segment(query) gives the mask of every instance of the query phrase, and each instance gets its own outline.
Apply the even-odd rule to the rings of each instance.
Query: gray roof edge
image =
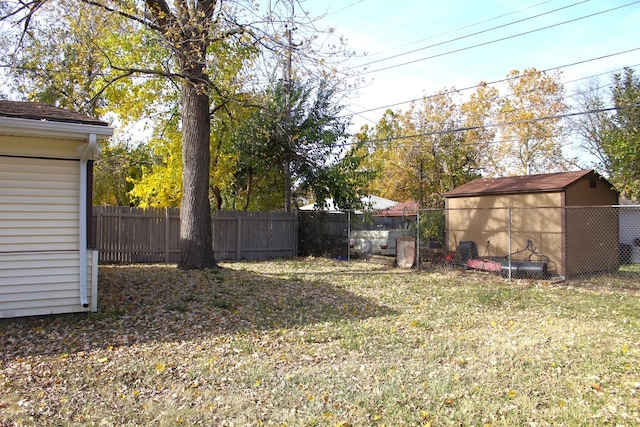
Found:
[[[0,116],[0,128],[8,130],[13,134],[32,136],[49,137],[66,137],[77,138],[85,135],[94,134],[100,139],[106,139],[113,135],[114,130],[111,126],[93,123],[63,122],[59,121],[37,120],[14,117],[4,117]]]

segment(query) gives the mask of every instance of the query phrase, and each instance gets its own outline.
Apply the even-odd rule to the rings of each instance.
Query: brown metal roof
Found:
[[[591,174],[595,177],[600,177],[591,170],[581,170],[569,172],[520,176],[515,176],[496,178],[488,178],[478,179],[455,188],[444,194],[448,198],[482,195],[543,192],[563,191],[571,184],[584,177]]]
[[[43,120],[56,122],[60,122],[84,124],[103,126],[108,126],[108,123],[102,121],[82,114],[73,112],[46,104],[42,103],[0,100],[0,117],[9,117],[36,120]]]

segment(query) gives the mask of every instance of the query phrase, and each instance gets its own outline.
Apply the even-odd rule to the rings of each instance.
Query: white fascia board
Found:
[[[76,123],[61,122],[7,117],[0,117],[0,134],[60,139],[73,140],[87,140],[89,134],[95,134],[98,140],[107,139],[113,135],[113,128],[106,126]]]

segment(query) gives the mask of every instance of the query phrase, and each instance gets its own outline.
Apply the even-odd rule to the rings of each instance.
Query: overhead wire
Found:
[[[529,10],[544,4],[549,3],[556,0],[548,0],[520,9],[516,10],[500,15],[492,17],[482,21],[479,21],[469,24],[441,33],[417,40],[398,46],[387,49],[383,51],[378,52],[367,55],[368,57],[373,56],[396,50],[425,41],[443,36],[450,34],[469,28],[479,25],[483,24],[515,14]]]
[[[421,51],[440,46],[483,34],[486,33],[537,18],[567,9],[587,2],[591,0],[583,0],[576,3],[528,17],[480,31],[468,34],[441,42],[433,44],[398,54],[372,61],[349,68],[351,69],[360,68],[377,63],[386,61]]]
[[[546,30],[563,25],[603,14],[639,3],[639,0],[630,3],[590,14],[569,20],[520,33],[511,35],[465,47],[444,52],[421,58],[372,70],[367,70],[356,74],[351,77],[356,77],[400,67],[456,53],[488,45],[526,35],[532,34],[541,31]]]
[[[590,114],[601,113],[640,107],[640,103],[627,105],[615,106],[561,114],[505,122],[484,124],[484,125],[458,127],[454,128],[428,132],[424,132],[408,135],[401,135],[385,138],[381,138],[363,141],[346,142],[339,146],[349,146],[359,144],[363,142],[368,143],[388,142],[400,140],[433,136],[461,132],[477,130],[514,125],[539,122],[539,121],[554,120]]]
[[[427,99],[439,95],[444,95],[464,92],[464,91],[476,89],[485,86],[490,86],[510,81],[527,75],[526,72],[525,74],[513,77],[508,77],[488,82],[482,82],[475,85],[464,87],[465,88],[446,90],[438,94],[434,94],[397,102],[377,107],[369,108],[365,110],[358,111],[349,115],[345,115],[340,117],[347,117],[351,115],[358,115],[369,112],[386,109]],[[640,47],[613,53],[575,62],[559,66],[547,68],[539,71],[545,73],[584,64],[590,62],[596,61],[609,58],[616,56],[625,54],[636,51],[640,51]],[[585,77],[587,78],[597,76],[597,75]]]

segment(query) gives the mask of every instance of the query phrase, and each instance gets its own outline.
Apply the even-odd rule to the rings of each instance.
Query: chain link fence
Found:
[[[562,207],[467,209],[421,209],[405,216],[394,218],[378,216],[374,214],[360,215],[350,212],[330,215],[334,227],[325,254],[346,260],[358,259],[395,264],[401,267],[411,267],[423,271],[433,269],[452,269],[483,272],[511,279],[531,278],[536,279],[572,279],[590,277],[612,277],[640,281],[640,206],[613,206],[609,207]],[[319,225],[313,235],[325,235]]]

